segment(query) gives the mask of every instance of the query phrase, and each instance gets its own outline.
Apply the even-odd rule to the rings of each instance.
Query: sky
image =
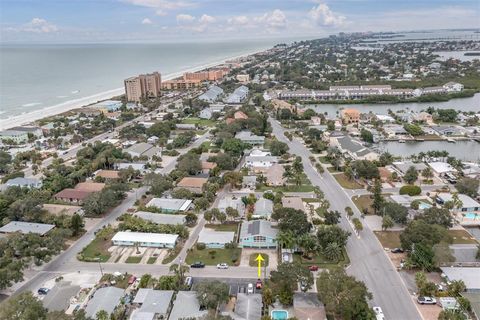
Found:
[[[307,38],[323,36],[340,32],[367,31],[393,31],[472,28],[480,28],[480,0],[0,0],[0,42],[68,42],[72,43],[93,42],[166,42],[177,41],[268,38]]]

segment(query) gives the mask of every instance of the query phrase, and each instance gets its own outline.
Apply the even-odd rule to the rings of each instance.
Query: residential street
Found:
[[[87,263],[78,261],[76,257],[79,252],[95,238],[94,233],[107,225],[113,223],[118,217],[126,212],[129,208],[133,206],[136,200],[146,193],[147,189],[145,186],[138,189],[130,191],[127,196],[121,204],[115,208],[99,222],[91,230],[87,232],[69,248],[57,256],[50,262],[42,266],[36,275],[24,283],[12,287],[16,294],[20,293],[27,290],[36,291],[46,281],[63,273],[68,272],[82,271],[87,272],[99,272],[99,265],[95,263]],[[179,150],[181,155],[187,152],[191,149],[199,146],[211,136],[207,131],[205,134],[195,141],[189,147]],[[176,159],[162,169],[162,173],[166,174],[172,171],[177,163]],[[111,268],[105,263],[105,270],[116,271],[121,271],[115,263]],[[132,272],[132,265],[124,265],[125,268]],[[160,268],[162,267],[152,265],[150,269],[155,268]],[[168,274],[168,267],[165,267],[167,272]],[[139,266],[135,266],[136,271]]]
[[[347,272],[365,283],[368,289],[373,295],[372,306],[379,306],[383,309],[386,319],[396,319],[400,320],[409,319],[422,319],[411,295],[407,290],[399,275],[385,253],[380,243],[372,231],[364,223],[364,229],[358,239],[354,234],[348,239],[347,250],[352,264],[347,268]],[[319,174],[311,165],[309,158],[312,154],[305,146],[295,139],[289,141],[284,135],[284,128],[275,120],[270,118],[274,136],[280,141],[285,142],[289,145],[291,154],[302,156],[305,173],[314,185],[320,187],[331,204],[331,209],[344,213],[344,207],[349,206],[354,210],[355,216],[360,217],[360,213],[347,194],[327,170],[323,174]],[[342,214],[341,226],[345,229],[354,233],[347,220],[346,214]]]

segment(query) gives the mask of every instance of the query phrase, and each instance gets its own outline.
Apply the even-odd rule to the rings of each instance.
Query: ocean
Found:
[[[0,120],[53,107],[123,87],[123,80],[128,77],[157,70],[166,76],[210,64],[224,61],[226,59],[267,49],[280,42],[280,39],[263,39],[261,40],[240,40],[180,43],[130,44],[84,44],[52,45],[0,45]]]

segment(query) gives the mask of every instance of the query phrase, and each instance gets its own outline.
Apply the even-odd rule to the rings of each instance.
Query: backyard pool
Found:
[[[284,320],[288,319],[288,312],[284,310],[274,310],[271,312],[271,316],[273,320]]]
[[[424,202],[420,202],[419,205],[419,209],[423,210],[428,209],[432,207],[430,204]]]
[[[475,213],[466,213],[464,217],[468,219],[472,219],[475,220],[476,218],[480,218],[480,215],[479,215]]]

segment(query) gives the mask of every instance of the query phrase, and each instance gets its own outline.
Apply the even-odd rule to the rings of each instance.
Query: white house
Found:
[[[115,233],[112,239],[113,244],[119,246],[133,246],[137,245],[141,247],[169,248],[174,248],[178,238],[178,235],[172,234],[153,233],[131,232],[122,232],[124,231]]]

